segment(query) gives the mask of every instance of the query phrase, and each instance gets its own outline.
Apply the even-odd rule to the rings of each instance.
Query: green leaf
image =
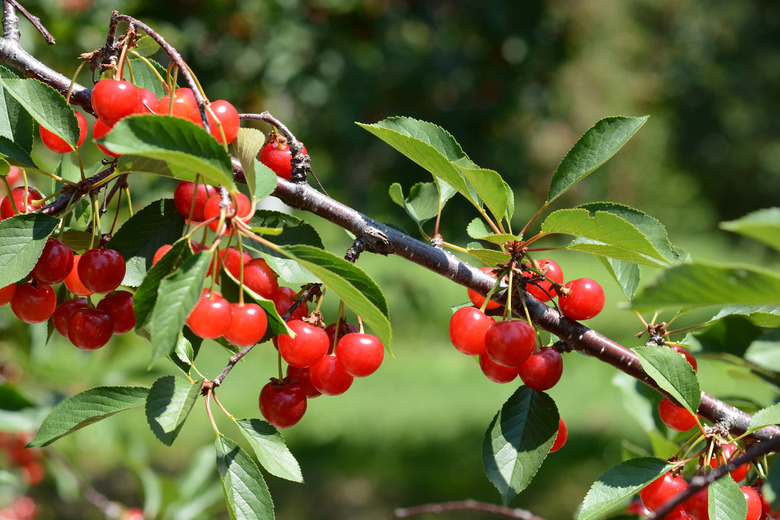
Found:
[[[546,218],[541,227],[543,234],[558,233],[574,235],[576,239],[568,245],[567,249],[580,251],[622,260],[627,262],[656,267],[665,267],[669,262],[637,227],[620,216],[606,211],[591,212],[583,208],[556,210]]]
[[[700,263],[676,265],[664,271],[650,283],[639,291],[632,302],[632,308],[639,310],[651,310],[670,307],[683,307],[698,308],[713,305],[729,306],[734,305],[780,305],[780,276],[771,271],[751,266],[734,266],[722,264]]]
[[[244,286],[245,301],[256,303],[262,307],[266,314],[268,322],[268,329],[263,339],[259,342],[262,342],[276,335],[292,333],[285,321],[281,319],[273,301],[264,298],[253,291],[249,287]],[[240,285],[237,279],[228,271],[223,267],[220,273],[221,279],[220,285],[222,296],[232,303],[238,303],[240,294],[239,296]]]
[[[496,233],[489,227],[483,219],[479,218],[476,218],[471,221],[467,227],[467,232],[470,237],[479,240],[483,240],[498,245],[502,245],[509,241],[517,240],[516,235]]]
[[[764,327],[775,328],[780,327],[780,306],[770,305],[735,305],[722,308],[709,322],[715,322],[729,316],[736,315],[745,316],[754,324],[760,327]]]
[[[240,128],[233,144],[242,167],[248,189],[250,194],[256,194],[256,164],[258,155],[263,145],[266,136],[259,130],[252,128]],[[267,193],[259,197],[255,197],[256,201],[271,193]],[[274,188],[276,184],[276,176],[274,173]],[[267,166],[262,165],[265,169]]]
[[[613,277],[629,300],[633,297],[639,285],[640,279],[640,269],[638,265],[606,257],[598,256],[597,258],[609,273]]]
[[[780,250],[780,208],[775,207],[758,210],[748,214],[736,220],[722,222],[718,225],[722,229],[747,236],[765,244],[777,250]]]
[[[149,392],[149,388],[122,386],[102,386],[92,388],[71,396],[57,405],[42,423],[35,436],[29,445],[39,447],[45,446],[72,432],[117,413],[134,407],[144,403]]]
[[[4,287],[25,277],[33,268],[43,250],[47,239],[59,223],[59,219],[43,214],[32,213],[28,214],[22,214],[0,221],[0,287]]]
[[[647,457],[629,460],[621,463],[611,468],[600,477],[590,488],[577,515],[576,520],[592,520],[601,517],[624,503],[638,491],[670,469],[672,465],[661,459]]]
[[[708,511],[710,520],[725,520],[744,519],[747,515],[747,505],[746,500],[739,486],[729,474],[709,484],[708,489]]]
[[[744,355],[745,359],[763,368],[777,372],[780,372],[780,331],[775,330],[751,342]]]
[[[229,439],[219,435],[215,443],[217,452],[217,464],[231,519],[238,520],[273,520],[274,516],[272,500],[266,484],[259,469],[246,452]]]
[[[285,443],[279,431],[267,422],[256,419],[239,419],[237,423],[241,431],[252,447],[261,465],[270,473],[278,477],[295,482],[303,483],[303,478],[299,464]]]
[[[484,469],[489,480],[494,484],[501,494],[503,503],[507,504],[529,484],[548,454],[556,437],[559,421],[557,408],[553,400],[545,393],[532,390],[522,385],[507,401],[498,412],[489,426],[484,438],[482,455]]]
[[[498,173],[492,170],[460,166],[463,163],[455,163],[459,170],[473,188],[485,205],[499,222],[507,215],[509,204],[509,193],[506,188],[506,183]]]
[[[701,392],[696,374],[691,365],[678,353],[669,347],[661,346],[640,346],[633,349],[639,358],[643,368],[658,386],[670,394],[691,413],[696,414],[700,403]]]
[[[137,287],[142,283],[152,263],[155,252],[163,245],[173,243],[181,237],[185,224],[184,219],[177,210],[172,199],[162,199],[151,203],[136,213],[116,231],[106,246],[121,253],[126,262],[126,274],[122,285]]]
[[[70,144],[75,146],[79,138],[79,127],[73,108],[66,102],[65,97],[53,88],[36,79],[30,78],[26,79],[10,78],[3,77],[2,80],[5,90],[18,101],[21,106],[41,125]]]
[[[181,429],[195,403],[203,385],[202,380],[193,383],[188,380],[169,375],[157,379],[153,384],[148,395],[145,408],[147,420],[152,431],[158,439],[166,445],[171,446]]]
[[[427,183],[417,183],[410,189],[408,198],[403,196],[403,189],[399,183],[394,183],[390,186],[389,193],[392,201],[403,208],[406,212],[419,226],[438,215],[439,209],[443,206],[447,199],[441,200],[439,189],[436,183],[431,182]],[[450,191],[450,196],[455,193]]]
[[[491,266],[505,263],[511,257],[507,253],[494,249],[488,249],[483,247],[478,243],[470,243],[468,246],[468,253],[481,261],[485,264]]]
[[[0,155],[11,160],[15,161],[23,166],[38,168],[28,153],[21,148],[21,147],[12,142],[7,137],[0,136]]]
[[[573,185],[587,176],[597,169],[622,148],[647,120],[649,116],[639,117],[630,117],[614,116],[602,119],[589,129],[583,135],[568,152],[553,175],[547,198],[548,203],[553,201],[568,190]]]
[[[0,153],[11,157],[20,162],[29,166],[35,166],[29,155],[32,150],[34,139],[34,129],[33,118],[11,94],[5,91],[4,81],[8,79],[19,79],[18,75],[0,64]]]
[[[392,333],[389,317],[389,312],[386,299],[378,285],[363,270],[351,263],[322,249],[304,245],[283,247],[284,251],[318,277],[331,290],[343,300],[345,304],[361,317],[364,322],[389,350]]]
[[[147,322],[157,301],[158,291],[161,281],[185,260],[193,255],[187,239],[182,239],[173,244],[172,248],[151,268],[134,294],[133,303],[136,320],[136,329],[143,327]]]
[[[137,54],[144,57],[148,57],[157,53],[160,49],[159,44],[152,38],[146,35],[144,35],[136,39],[136,46],[130,51],[134,54]],[[138,73],[138,70],[134,69],[134,75]]]
[[[755,413],[751,419],[749,426],[749,430],[756,430],[771,425],[780,424],[780,403],[762,409]]]
[[[159,286],[157,301],[152,312],[150,323],[150,330],[152,339],[153,353],[150,365],[160,358],[170,355],[176,347],[178,341],[179,333],[183,328],[190,313],[200,299],[202,286],[213,255],[207,251],[202,251],[186,259],[178,270],[162,280]]]
[[[197,174],[201,174],[208,184],[223,185],[234,191],[235,187],[232,176],[232,165],[230,157],[221,145],[206,131],[190,121],[172,116],[152,115],[135,115],[122,118],[103,139],[97,140],[104,146],[115,153],[140,156],[163,161],[172,167],[177,178],[194,181]],[[117,172],[132,172],[132,159],[119,160]]]

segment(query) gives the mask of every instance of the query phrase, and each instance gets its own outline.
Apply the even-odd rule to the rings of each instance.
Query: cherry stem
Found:
[[[549,202],[545,202],[537,212],[531,218],[525,225],[522,229],[518,235],[522,241],[524,236],[528,229],[537,218],[546,210],[549,205]]]
[[[526,510],[477,501],[470,499],[469,500],[446,502],[421,505],[407,508],[399,508],[394,511],[395,518],[407,518],[415,516],[430,514],[440,514],[453,511],[462,511],[467,510],[478,511],[504,517],[525,520],[545,520],[537,516]]]
[[[213,393],[213,387],[208,387],[205,394],[205,405],[207,412],[208,417],[214,431],[217,436],[222,436],[217,426],[215,421],[211,410],[210,399]]]
[[[254,348],[255,344],[243,348],[241,351],[234,355],[229,358],[227,366],[223,370],[216,378],[211,381],[211,384],[215,387],[220,386],[228,374],[239,361]]]

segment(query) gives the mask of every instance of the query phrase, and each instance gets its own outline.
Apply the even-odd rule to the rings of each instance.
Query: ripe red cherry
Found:
[[[74,255],[71,249],[63,243],[53,238],[48,238],[41,255],[31,273],[32,277],[39,283],[50,285],[62,282],[68,275],[73,267]]]
[[[529,358],[519,366],[518,373],[525,385],[534,390],[543,391],[547,390],[555,386],[561,377],[563,368],[562,357],[558,351],[549,347],[542,347],[540,350],[533,352]]]
[[[16,285],[17,284],[13,283],[0,288],[0,306],[3,306],[9,303],[12,299],[16,291]]]
[[[658,406],[659,416],[666,426],[677,431],[687,431],[696,426],[697,423],[694,415],[686,409],[673,404],[669,399],[663,397]]]
[[[352,384],[354,377],[345,370],[342,364],[336,356],[328,354],[322,357],[319,361],[309,368],[312,384],[320,393],[331,396],[335,395],[339,395],[347,391]]]
[[[373,335],[358,332],[347,334],[339,340],[336,349],[336,356],[343,366],[346,372],[355,377],[366,377],[372,374],[378,369],[382,362],[384,357],[384,347],[379,338]]]
[[[309,367],[321,359],[328,352],[328,337],[324,330],[299,320],[289,320],[286,325],[296,334],[294,338],[286,334],[277,336],[277,344],[281,357],[289,364],[300,368]]]
[[[48,320],[54,312],[56,307],[56,295],[53,289],[47,285],[34,285],[29,283],[16,286],[15,294],[10,302],[11,309],[18,319],[26,323],[39,323]]]
[[[239,192],[235,192],[235,202],[231,196],[230,207],[226,214],[226,219],[237,218],[243,221],[248,221],[251,217],[253,213],[252,205],[247,196]],[[218,232],[220,210],[220,205],[221,199],[219,195],[214,195],[207,199],[204,208],[204,220],[214,219],[208,224],[212,231]],[[228,226],[230,220],[226,220],[226,229],[219,231],[223,233],[232,226]]]
[[[568,294],[559,296],[558,305],[561,311],[566,317],[576,320],[585,320],[595,317],[603,309],[605,301],[605,296],[602,287],[596,282],[587,278],[579,278],[566,283],[563,287],[569,290]]]
[[[747,511],[746,520],[758,520],[761,518],[763,511],[763,506],[760,494],[755,488],[748,486],[739,486],[747,502]]]
[[[72,146],[55,134],[41,126],[39,129],[40,136],[42,141],[45,146],[55,153],[64,154],[72,152],[73,150]],[[79,112],[75,112],[78,124],[79,131],[79,135],[76,146],[77,149],[82,145],[86,137],[88,130],[86,121],[83,115]]]
[[[669,500],[687,488],[687,483],[681,476],[672,474],[667,472],[650,483],[640,491],[639,495],[642,502],[647,509],[651,511],[655,511],[665,504]]]
[[[113,324],[113,334],[123,334],[128,332],[134,328],[136,323],[133,306],[133,294],[128,291],[120,290],[111,293],[104,297],[97,305],[97,309],[106,313],[111,317]]]
[[[533,329],[527,322],[516,320],[495,322],[488,328],[485,337],[486,352],[491,359],[497,363],[509,367],[519,367],[531,355],[535,347],[535,334]]]
[[[279,176],[290,181],[292,169],[291,161],[292,157],[287,141],[283,142],[278,140],[274,140],[264,146],[260,152],[258,159],[260,162],[267,166]],[[302,153],[307,154],[306,148],[302,144]]]
[[[328,334],[329,348],[328,354],[332,354],[338,342],[344,335],[355,332],[359,332],[359,329],[354,325],[349,323],[344,320],[339,320],[338,322],[330,324],[325,328],[325,332]]]
[[[733,444],[726,444],[721,447],[721,453],[711,459],[709,463],[711,467],[716,468],[739,455],[737,446]],[[747,474],[748,464],[742,464],[729,473],[736,482],[740,482],[744,480]]]
[[[467,289],[467,294],[469,298],[472,303],[476,308],[481,309],[484,302],[486,298],[482,295],[471,289]],[[500,303],[490,300],[485,307],[485,310],[492,310],[496,309],[500,307]],[[493,268],[488,266],[480,267],[480,270],[489,274],[492,274]]]
[[[78,267],[82,255],[74,255],[74,262],[71,271],[65,279],[64,282],[67,288],[74,294],[80,296],[88,296],[94,293],[85,287],[78,274]]]
[[[683,503],[683,507],[685,511],[690,517],[693,520],[709,520],[708,505],[708,487],[704,487],[698,491]]]
[[[465,354],[470,355],[480,355],[484,353],[486,349],[485,339],[487,331],[495,322],[493,318],[486,315],[477,308],[473,307],[462,307],[455,312],[450,319],[449,328],[449,335],[452,343],[456,349]]]
[[[153,92],[145,88],[137,87],[137,98],[138,96],[136,107],[134,113],[139,114],[154,114],[159,101]]]
[[[87,299],[83,297],[61,303],[57,306],[52,316],[53,325],[58,332],[63,336],[67,338],[68,321],[73,312],[80,309],[88,308],[88,303]]]
[[[207,289],[203,289],[201,297],[187,319],[187,324],[194,334],[205,339],[215,339],[224,335],[230,327],[232,320],[232,310],[229,302],[216,291],[211,292]]]
[[[94,293],[103,294],[113,291],[119,286],[124,278],[126,270],[125,260],[117,250],[101,248],[86,251],[81,257],[78,263],[78,277],[86,288]]]
[[[495,362],[486,353],[482,353],[479,357],[480,368],[485,376],[492,381],[498,383],[503,384],[511,382],[517,377],[518,373],[517,369],[512,367],[506,367]]]
[[[272,299],[273,300],[278,314],[282,317],[289,310],[296,301],[295,297],[297,293],[292,289],[285,286],[279,286]],[[299,320],[309,315],[308,304],[304,301],[297,307],[289,317],[288,320]]]
[[[322,395],[320,391],[313,385],[310,371],[311,367],[305,368],[298,368],[288,364],[286,371],[287,380],[292,383],[297,383],[301,385],[306,395],[307,399],[311,399]]]
[[[200,116],[195,98],[191,89],[187,88],[177,88],[174,93],[173,101],[171,101],[171,97],[168,93],[160,99],[157,105],[157,114],[164,115],[170,115],[192,121],[201,125]]]
[[[67,331],[69,340],[77,347],[84,350],[94,350],[102,347],[110,340],[114,332],[114,326],[110,316],[105,312],[98,309],[82,308],[74,311],[70,316],[68,322]]]
[[[232,318],[230,327],[224,334],[225,339],[234,345],[242,347],[252,345],[260,341],[265,334],[267,327],[267,317],[265,312],[259,305],[252,303],[231,303]]]
[[[177,210],[184,218],[189,219],[194,222],[203,222],[206,218],[204,211],[206,202],[209,198],[218,194],[217,188],[213,186],[205,184],[201,182],[197,183],[188,181],[180,181],[174,191],[173,197],[175,206]]]
[[[138,102],[138,95],[136,87],[130,82],[116,79],[101,79],[95,86],[92,91],[91,100],[92,106],[99,119],[111,126],[124,117],[134,113]]]
[[[564,446],[568,438],[568,432],[567,427],[564,421],[559,417],[559,425],[555,440],[550,450],[550,453],[556,452]]]
[[[552,283],[562,284],[564,279],[563,273],[559,265],[554,261],[547,259],[542,259],[537,262],[546,279],[527,284],[525,287],[527,292],[542,302],[550,301],[555,294],[552,288]],[[530,271],[524,271],[523,276],[527,278],[537,278],[536,274]]]
[[[277,379],[273,379],[262,388],[259,398],[259,408],[264,418],[275,427],[281,429],[290,427],[297,423],[303,416],[307,407],[307,401],[305,392],[300,384],[293,383],[286,378],[283,383]]]
[[[158,249],[155,253],[153,257],[152,265],[155,265],[168,251],[172,249],[173,246],[170,244],[165,244],[159,248]]]
[[[670,349],[671,348],[681,354],[692,367],[696,372],[697,368],[697,362],[693,355],[686,349],[678,345],[670,345]]]
[[[230,247],[218,251],[223,267],[227,271],[237,279],[240,279],[241,269],[246,264],[252,260],[252,256],[245,251],[243,253],[234,247]]]
[[[25,189],[22,185],[21,187],[12,188],[10,197],[5,196],[0,204],[0,217],[3,219],[9,218],[17,214],[17,210],[21,213],[28,213],[35,212],[37,208],[33,203],[44,198],[35,188],[30,188],[25,193]],[[15,204],[16,210],[14,209]]]
[[[279,289],[278,282],[272,269],[263,258],[254,258],[244,264],[244,285],[253,292],[266,299],[273,299]]]
[[[102,138],[113,128],[98,118],[93,125],[93,137],[96,141]],[[111,157],[118,158],[121,154],[114,153],[98,142],[96,142],[97,147],[105,154]]]
[[[236,137],[238,133],[240,125],[240,121],[238,113],[232,104],[224,100],[216,100],[210,104],[211,111],[216,115],[216,120],[207,110],[207,117],[211,133],[218,142],[223,143],[222,133],[217,125],[217,120],[221,123],[225,138],[224,142],[231,143]]]

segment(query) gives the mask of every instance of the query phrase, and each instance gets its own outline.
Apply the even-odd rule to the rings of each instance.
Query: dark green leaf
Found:
[[[747,505],[746,500],[739,486],[729,474],[709,484],[708,489],[708,511],[710,520],[725,520],[744,519],[747,515]]]
[[[504,505],[527,487],[546,457],[555,439],[559,422],[557,407],[552,399],[546,394],[521,386],[507,401],[494,418],[487,430],[483,444],[483,466],[489,480],[494,484],[501,494]]]
[[[193,382],[169,375],[157,379],[153,384],[148,395],[145,408],[147,420],[152,431],[159,440],[169,446],[174,442],[196,401],[201,389],[203,381]]]
[[[185,223],[184,219],[177,210],[172,199],[162,199],[151,203],[136,213],[116,232],[106,246],[121,253],[126,262],[127,270],[123,284],[136,287],[142,283],[152,262],[155,253],[162,245],[171,244],[180,238],[184,229]]]
[[[751,343],[762,335],[762,331],[747,318],[737,315],[731,315],[718,320],[702,331],[696,332],[694,337],[699,344],[703,352],[710,353],[726,353],[742,357]]]
[[[777,250],[780,250],[780,208],[768,208],[756,211],[735,220],[720,223],[720,228],[726,230],[744,235],[750,237],[767,245]]]
[[[232,175],[232,165],[230,157],[221,145],[207,132],[190,121],[172,116],[152,115],[135,115],[124,118],[115,124],[111,131],[99,142],[114,153],[140,156],[163,161],[173,168],[180,168],[192,175],[187,180],[195,180],[195,175],[200,174],[210,184],[225,186],[235,191]],[[120,160],[118,166],[120,172],[129,171],[127,161]]]
[[[651,378],[657,383],[659,387],[671,394],[681,404],[692,413],[697,413],[701,397],[701,392],[696,374],[691,365],[676,351],[666,346],[641,346],[633,349],[639,358],[642,366]]]
[[[630,117],[614,116],[602,119],[589,129],[583,135],[568,152],[557,169],[553,176],[547,198],[551,203],[576,183],[597,169],[622,148],[647,120],[649,116],[639,117]]]
[[[153,310],[157,300],[159,286],[162,280],[168,275],[186,259],[192,256],[192,252],[186,239],[181,239],[175,243],[171,249],[148,271],[146,276],[143,281],[134,294],[133,303],[136,320],[136,330],[145,325]]]
[[[626,461],[613,467],[606,472],[591,486],[577,515],[577,520],[591,520],[599,518],[623,504],[638,491],[670,469],[672,465],[663,460],[654,458],[640,458]]]
[[[40,256],[47,239],[54,230],[59,222],[56,218],[46,215],[37,213],[22,214],[0,221],[0,287],[4,287],[25,277],[32,269]]]
[[[53,88],[36,79],[16,79],[3,77],[2,80],[5,91],[15,98],[24,109],[41,125],[70,144],[75,146],[79,137],[79,126],[73,108],[66,102],[65,97]]]
[[[299,464],[287,446],[278,430],[267,422],[256,419],[239,419],[237,423],[242,433],[250,443],[261,465],[271,474],[294,482],[303,482],[303,478]]]
[[[0,155],[1,155],[24,166],[37,168],[29,153],[25,151],[6,137],[0,136]]]
[[[30,445],[39,447],[48,445],[60,438],[79,429],[117,413],[134,407],[144,403],[149,392],[148,388],[141,387],[103,386],[89,389],[72,396],[57,405],[42,423]]]
[[[229,439],[219,436],[216,441],[217,459],[217,464],[231,519],[238,520],[274,520],[273,503],[266,484],[259,469],[246,452]]]

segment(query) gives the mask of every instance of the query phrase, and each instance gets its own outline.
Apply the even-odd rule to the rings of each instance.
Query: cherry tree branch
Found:
[[[530,512],[526,510],[518,508],[514,508],[468,499],[470,500],[457,501],[422,505],[405,508],[397,508],[394,512],[394,518],[409,518],[415,516],[429,514],[439,514],[448,512],[469,510],[482,512],[501,517],[525,520],[545,520],[542,518],[534,515]]]

